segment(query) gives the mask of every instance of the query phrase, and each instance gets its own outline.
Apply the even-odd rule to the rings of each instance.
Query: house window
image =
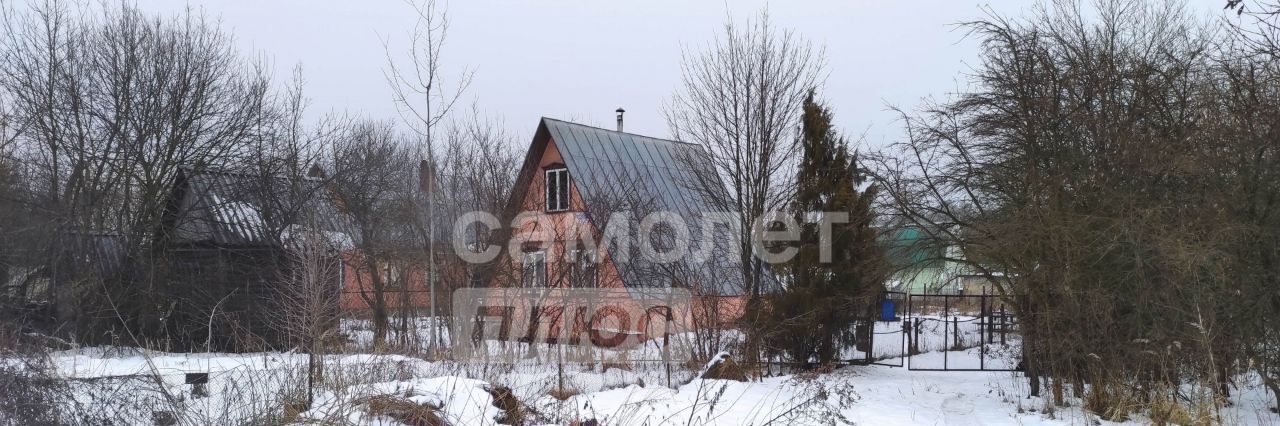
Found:
[[[391,290],[397,290],[403,288],[404,281],[401,270],[398,266],[388,262],[382,264],[382,274],[381,276],[384,289]]]
[[[546,211],[551,212],[566,211],[569,207],[569,176],[567,168],[546,169],[545,174],[546,202]]]
[[[546,287],[546,283],[547,277],[546,272],[545,251],[524,252],[523,265],[522,283],[524,287]]]
[[[571,274],[570,278],[572,287],[581,288],[592,288],[597,287],[597,265],[595,253],[584,249],[575,249],[571,251],[572,260]]]

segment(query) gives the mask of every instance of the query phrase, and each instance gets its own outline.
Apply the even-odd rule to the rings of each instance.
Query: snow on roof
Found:
[[[354,226],[350,218],[341,211],[322,180],[300,178],[294,179],[278,176],[264,176],[233,172],[210,170],[197,171],[184,168],[176,179],[177,193],[187,198],[174,213],[174,227],[178,230],[179,238],[188,242],[203,241],[230,246],[278,244],[290,227],[303,226],[312,230],[344,235],[346,240],[352,240]]]

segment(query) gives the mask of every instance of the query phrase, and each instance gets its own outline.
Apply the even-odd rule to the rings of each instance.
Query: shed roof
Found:
[[[168,222],[172,228],[170,238],[179,243],[199,243],[235,247],[274,246],[299,226],[309,230],[325,232],[331,236],[335,244],[350,245],[358,235],[349,217],[342,212],[323,180],[299,177],[266,176],[219,170],[198,170],[183,167],[175,180]]]

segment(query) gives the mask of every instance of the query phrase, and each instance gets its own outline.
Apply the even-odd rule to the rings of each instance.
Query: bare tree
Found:
[[[1226,0],[1224,9],[1234,13],[1237,17],[1242,18],[1231,22],[1231,28],[1237,40],[1243,42],[1243,45],[1257,53],[1273,56],[1280,56],[1280,3],[1273,0]]]
[[[64,321],[79,317],[81,337],[99,338],[107,327],[124,322],[134,330],[158,328],[167,308],[137,294],[160,288],[160,261],[149,247],[163,215],[172,182],[180,168],[227,166],[250,150],[259,130],[271,120],[270,83],[261,64],[244,60],[234,53],[230,36],[200,14],[188,12],[169,19],[152,18],[130,6],[105,4],[74,13],[65,2],[45,2],[21,13],[5,8],[0,39],[0,97],[8,106],[7,129],[17,149],[12,153],[28,165],[32,195],[28,208],[44,222],[42,235],[52,236],[90,232],[115,234],[128,245],[122,255],[138,261],[125,277],[85,277],[89,285],[56,287],[56,297],[73,305],[61,304]],[[56,246],[49,240],[34,243],[33,250],[50,252]]]
[[[1188,17],[1180,6],[1100,2],[1093,11],[1076,2],[1061,2],[1019,21],[995,16],[967,25],[984,43],[982,62],[972,77],[972,88],[950,102],[926,104],[920,113],[903,115],[908,138],[877,159],[877,181],[894,216],[889,222],[925,232],[938,260],[958,264],[986,278],[1019,316],[1023,338],[1022,359],[1034,394],[1047,378],[1055,402],[1061,402],[1067,385],[1094,411],[1114,419],[1134,408],[1117,402],[1125,397],[1145,403],[1170,398],[1161,392],[1191,381],[1218,395],[1180,395],[1176,398],[1214,401],[1226,396],[1235,364],[1271,345],[1271,306],[1247,314],[1239,310],[1248,300],[1274,294],[1275,216],[1275,63],[1221,37],[1219,28]],[[1195,408],[1213,412],[1212,402]]]
[[[449,22],[447,11],[434,0],[408,0],[408,4],[412,9],[416,18],[414,26],[409,32],[407,52],[407,59],[398,56],[389,41],[383,41],[387,59],[384,74],[390,86],[402,120],[423,139],[418,155],[431,165],[438,164],[435,145],[438,129],[450,114],[463,93],[470,84],[472,72],[463,72],[453,84],[452,88],[447,88],[442,74],[443,60],[442,55],[448,33]],[[436,283],[437,275],[435,226],[423,226],[427,230],[425,251],[428,262],[427,278],[431,293],[432,345],[436,343],[440,326],[436,320]],[[425,206],[423,220],[430,221],[436,216],[435,191],[428,190],[420,203]]]
[[[393,291],[405,288],[406,272],[411,270],[405,263],[417,246],[412,224],[408,220],[416,191],[415,166],[409,148],[389,122],[356,122],[345,137],[338,139],[332,149],[335,173],[332,187],[341,209],[352,219],[357,232],[355,244],[359,295],[370,307],[373,321],[375,346],[381,349],[386,342]]]
[[[513,147],[513,137],[502,129],[501,122],[483,118],[483,114],[473,107],[468,118],[451,122],[444,136],[443,152],[437,159],[436,167],[426,166],[434,175],[430,177],[431,209],[422,211],[431,215],[425,220],[418,221],[424,226],[418,230],[424,240],[430,238],[438,242],[435,252],[437,267],[435,271],[437,294],[430,295],[437,305],[435,325],[439,325],[452,314],[450,294],[458,288],[485,286],[507,266],[502,257],[484,264],[469,264],[449,247],[448,239],[462,237],[468,250],[483,252],[493,243],[500,230],[473,226],[465,236],[453,235],[455,222],[470,212],[484,212],[501,217],[510,197],[519,168],[520,157]],[[437,332],[433,337],[438,340],[441,334]]]
[[[339,331],[338,322],[340,317],[339,302],[341,279],[343,241],[334,241],[332,234],[315,227],[299,225],[288,236],[288,268],[277,290],[275,304],[270,310],[276,314],[276,324],[292,345],[308,353],[308,406],[312,401],[316,385],[324,381],[324,357],[329,346],[334,344]],[[314,223],[314,221],[302,221],[302,223]]]
[[[683,83],[664,113],[674,139],[703,145],[710,158],[689,158],[684,161],[710,161],[714,174],[695,173],[693,184],[711,201],[713,208],[738,215],[738,260],[746,280],[746,287],[753,303],[759,300],[764,266],[759,258],[753,255],[752,234],[756,220],[767,212],[784,210],[792,183],[797,125],[806,93],[822,83],[825,63],[824,52],[790,30],[781,30],[773,26],[765,10],[743,27],[727,18],[721,35],[702,52],[683,54]],[[688,168],[695,171],[709,168],[693,166]]]
[[[1250,303],[1245,301],[1280,300],[1275,290],[1280,284],[1280,146],[1274,142],[1280,133],[1280,61],[1280,49],[1268,55],[1252,55],[1233,47],[1221,52],[1213,70],[1220,80],[1211,93],[1215,102],[1207,104],[1208,115],[1215,118],[1207,130],[1220,139],[1232,142],[1213,151],[1214,156],[1209,157],[1221,179],[1217,193],[1231,200],[1225,204],[1236,238],[1231,251],[1239,264],[1232,269],[1239,284],[1231,289],[1239,295],[1240,311],[1224,314],[1232,320],[1226,327],[1228,336],[1239,345],[1238,349],[1257,363],[1258,372],[1280,406],[1280,346],[1275,343],[1280,335],[1280,303]]]

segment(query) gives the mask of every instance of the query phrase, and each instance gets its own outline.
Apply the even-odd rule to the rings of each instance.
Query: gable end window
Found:
[[[556,168],[545,170],[545,187],[546,191],[545,204],[547,212],[552,212],[567,211],[569,208],[570,191],[569,190],[569,174],[567,168]]]

